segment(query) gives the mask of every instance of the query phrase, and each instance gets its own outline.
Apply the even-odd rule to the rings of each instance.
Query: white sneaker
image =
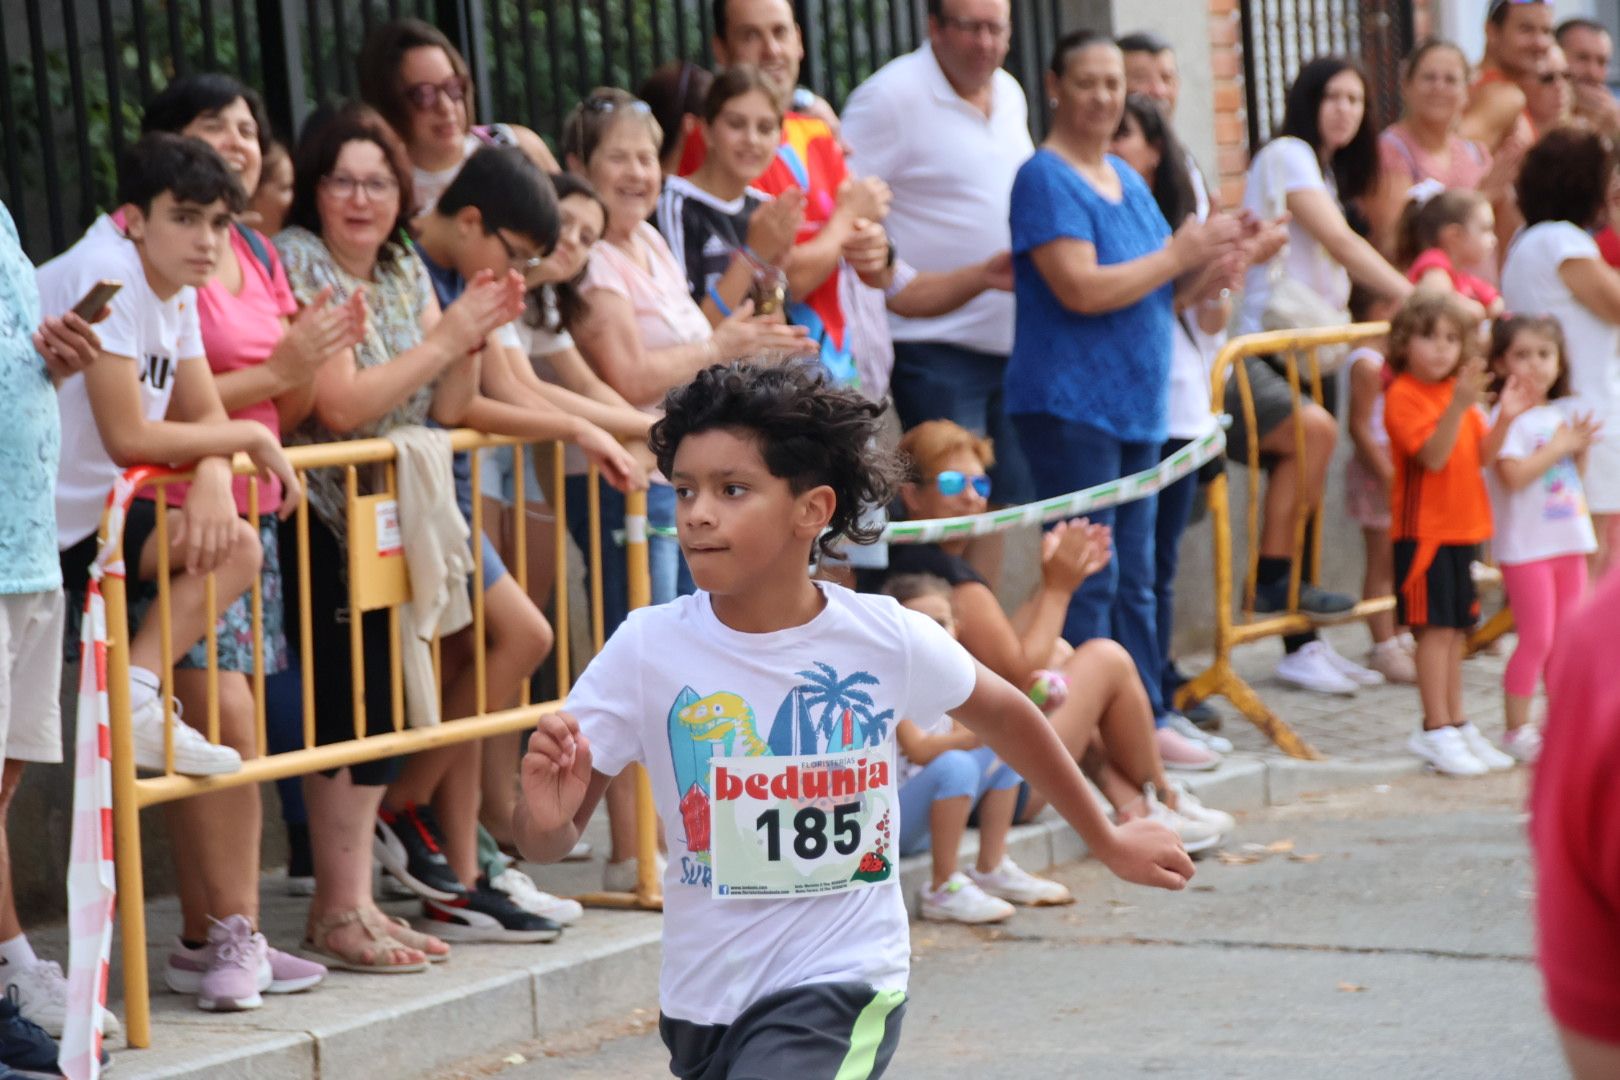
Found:
[[[547,918],[562,925],[571,925],[583,915],[583,907],[577,901],[552,895],[539,889],[529,876],[515,867],[510,867],[489,881],[492,887],[504,893],[521,909],[531,914]]]
[[[1144,785],[1143,796],[1147,806],[1146,818],[1164,825],[1176,833],[1184,849],[1189,855],[1205,851],[1219,844],[1222,838],[1222,831],[1213,824],[1179,813],[1164,805],[1158,798],[1156,790],[1152,782]]]
[[[1483,775],[1489,767],[1472,753],[1466,740],[1457,728],[1448,726],[1433,730],[1419,730],[1408,738],[1407,745],[1408,750],[1423,759],[1436,771],[1445,775],[1469,777]]]
[[[1494,746],[1471,721],[1457,728],[1472,754],[1490,770],[1502,770],[1511,769],[1517,763],[1516,759]]]
[[[183,721],[180,702],[173,701],[173,743],[175,772],[182,775],[201,776],[230,774],[241,770],[242,763],[238,752],[229,746],[210,744],[202,733]],[[165,768],[164,739],[164,720],[160,697],[154,696],[131,708],[131,726],[135,760],[138,768],[152,772],[163,772]]]
[[[1529,764],[1534,763],[1539,756],[1542,746],[1542,736],[1538,728],[1531,724],[1526,724],[1522,727],[1506,732],[1502,744],[1502,749],[1520,763]]]
[[[1353,695],[1360,686],[1348,676],[1340,671],[1332,659],[1333,653],[1322,640],[1314,640],[1293,653],[1285,655],[1278,664],[1274,674],[1281,681],[1315,693]]]
[[[920,914],[923,919],[977,924],[1002,921],[1016,913],[1013,905],[1002,899],[989,895],[959,870],[937,889],[925,887],[920,893]]]
[[[11,976],[8,986],[16,988],[18,1009],[22,1016],[42,1028],[55,1040],[62,1037],[68,998],[68,984],[61,967],[57,962],[36,959],[32,964],[17,969]],[[104,1008],[99,1008],[99,1025],[104,1038],[114,1038],[121,1034],[121,1024],[113,1014]]]
[[[1234,747],[1230,740],[1202,730],[1183,714],[1172,710],[1165,714],[1166,725],[1185,738],[1200,744],[1217,753],[1224,754],[1232,752]]]
[[[1236,822],[1232,815],[1218,809],[1205,806],[1193,793],[1177,782],[1170,781],[1177,795],[1176,813],[1189,820],[1214,827],[1223,838],[1235,829]]]
[[[1015,864],[1009,855],[991,872],[982,873],[973,868],[966,870],[967,877],[985,894],[1013,903],[1030,906],[1052,906],[1072,903],[1074,898],[1068,889],[1060,883],[1031,874]]]
[[[1359,686],[1368,687],[1382,685],[1386,682],[1384,675],[1377,671],[1359,664],[1340,654],[1325,640],[1320,640],[1321,644],[1329,661],[1337,671]]]
[[[631,858],[617,862],[609,862],[604,865],[603,880],[603,890],[610,892],[635,892],[638,884],[637,859]],[[664,878],[668,860],[660,853],[657,860],[657,875],[660,880]]]

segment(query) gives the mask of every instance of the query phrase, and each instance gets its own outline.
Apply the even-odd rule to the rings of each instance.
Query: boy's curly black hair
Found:
[[[746,432],[756,440],[770,474],[787,481],[795,495],[824,484],[833,489],[837,501],[828,529],[817,541],[822,556],[833,554],[840,536],[858,543],[871,543],[881,534],[881,524],[861,525],[859,518],[866,507],[888,503],[900,475],[899,460],[876,444],[882,407],[853,389],[834,386],[816,362],[774,363],[734,362],[713,365],[698,373],[691,382],[671,390],[663,400],[664,415],[652,428],[648,442],[663,473],[672,473],[676,451],[685,437],[720,428]]]

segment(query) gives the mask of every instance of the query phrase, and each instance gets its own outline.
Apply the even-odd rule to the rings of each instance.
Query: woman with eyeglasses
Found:
[[[382,23],[369,34],[359,56],[359,93],[362,100],[377,110],[403,140],[413,168],[414,212],[431,208],[469,154],[481,145],[518,146],[545,172],[558,172],[558,164],[540,136],[526,126],[503,124],[476,125],[475,90],[468,63],[447,37],[433,25],[411,17]]]
[[[1076,759],[1087,758],[1094,745],[1102,752],[1085,764],[1121,817],[1154,816],[1176,831],[1190,852],[1210,846],[1234,826],[1231,817],[1208,809],[1166,779],[1165,764],[1173,755],[1214,769],[1221,757],[1191,745],[1172,729],[1155,727],[1153,711],[1131,656],[1116,642],[1099,636],[1071,648],[1062,635],[1070,598],[1086,579],[1105,568],[1110,558],[1110,530],[1079,518],[1058,525],[1043,536],[1040,582],[1034,595],[1009,618],[986,581],[963,557],[970,537],[929,544],[891,544],[887,571],[859,571],[862,591],[877,590],[890,575],[925,574],[943,579],[950,587],[959,641],[976,659],[1018,687],[1032,688],[1037,677],[1052,670],[1062,675],[1072,691],[1046,707],[1055,730]],[[983,513],[993,490],[987,472],[994,460],[991,444],[951,421],[934,419],[909,429],[898,445],[909,472],[899,491],[905,519],[924,520]],[[1028,820],[1041,806],[1033,801],[1020,806],[1019,821]]]
[[[295,192],[288,225],[275,239],[295,297],[306,304],[327,291],[337,303],[364,292],[370,316],[360,341],[323,366],[315,378],[312,412],[287,438],[292,444],[316,444],[383,436],[395,428],[435,421],[450,428],[463,422],[478,393],[478,350],[492,331],[517,317],[523,304],[521,278],[479,275],[453,304],[441,311],[424,266],[403,240],[412,194],[410,166],[400,142],[379,115],[365,106],[349,105],[309,122],[295,157]],[[421,971],[450,952],[444,942],[383,915],[373,901],[371,871],[373,833],[384,786],[398,776],[399,759],[383,759],[304,778],[316,880],[304,950],[334,967],[376,973]],[[350,741],[355,734],[352,692],[354,670],[363,670],[367,734],[393,730],[388,611],[347,611],[347,502],[343,469],[319,469],[308,474],[310,510],[308,565],[317,743]],[[351,656],[349,622],[360,617],[365,649]],[[287,594],[300,596],[298,560],[289,560]],[[361,495],[376,490],[377,478],[369,468],[360,470]],[[289,648],[298,654],[299,619],[289,619]],[[296,531],[288,524],[282,546],[296,551]]]

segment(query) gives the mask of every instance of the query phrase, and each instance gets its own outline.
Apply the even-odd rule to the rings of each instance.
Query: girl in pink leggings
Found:
[[[1504,672],[1506,730],[1502,748],[1521,762],[1533,761],[1541,745],[1539,730],[1529,722],[1530,705],[1559,625],[1566,619],[1585,591],[1588,556],[1597,546],[1582,486],[1587,451],[1601,427],[1590,415],[1567,409],[1568,373],[1562,328],[1551,316],[1507,316],[1495,324],[1490,355],[1497,388],[1514,376],[1534,390],[1537,403],[1514,420],[1488,478],[1495,528],[1494,549],[1518,632],[1518,644]]]

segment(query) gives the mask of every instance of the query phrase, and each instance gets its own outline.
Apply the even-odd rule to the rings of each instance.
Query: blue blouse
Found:
[[[1121,181],[1123,196],[1118,203],[1105,198],[1062,157],[1041,148],[1020,168],[1013,185],[1010,217],[1016,301],[1015,341],[1005,374],[1006,408],[1010,414],[1045,413],[1100,429],[1124,442],[1162,442],[1167,434],[1174,284],[1168,283],[1127,307],[1092,316],[1067,310],[1038,271],[1032,257],[1033,250],[1061,237],[1080,239],[1095,246],[1098,265],[1118,265],[1163,249],[1171,232],[1148,186],[1132,168],[1112,154],[1105,159]]]

